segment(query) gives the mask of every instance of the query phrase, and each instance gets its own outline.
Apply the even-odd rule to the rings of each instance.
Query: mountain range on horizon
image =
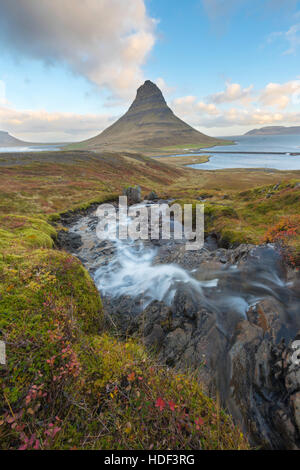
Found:
[[[210,137],[198,131],[176,116],[167,104],[160,89],[151,80],[146,80],[144,84],[138,88],[136,97],[126,113],[113,124],[96,136],[80,143],[80,148],[85,148],[95,150],[121,150],[147,151],[153,149],[163,149],[164,147],[179,146],[196,146],[203,147],[224,144],[224,140],[220,140],[216,138]]]
[[[28,144],[29,143],[20,140],[12,136],[6,131],[0,131],[0,146],[3,147],[12,147],[27,146]]]
[[[255,129],[249,131],[244,134],[245,136],[254,135],[300,135],[300,126],[294,126],[290,127],[282,126],[266,126],[261,128]]]

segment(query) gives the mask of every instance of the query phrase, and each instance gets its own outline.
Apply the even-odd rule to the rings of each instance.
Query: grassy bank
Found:
[[[115,449],[248,448],[245,439],[218,405],[204,395],[195,377],[188,374],[180,375],[157,364],[138,341],[119,338],[105,328],[101,301],[93,282],[78,260],[64,252],[53,249],[54,230],[52,226],[39,219],[3,216],[1,237],[5,243],[1,246],[0,265],[1,288],[0,293],[0,329],[7,348],[7,366],[1,368],[0,377],[1,398],[0,449]]]
[[[56,228],[50,223],[58,219],[58,213],[86,208],[92,202],[101,202],[111,198],[127,184],[140,183],[144,192],[154,189],[160,193],[174,182],[185,178],[183,170],[138,156],[127,155],[81,155],[77,153],[64,152],[54,155],[47,154],[19,156],[0,159],[0,280],[0,339],[6,342],[7,364],[0,368],[0,449],[248,449],[248,444],[245,438],[218,404],[204,394],[196,376],[189,373],[179,374],[158,364],[137,339],[118,338],[118,333],[107,328],[100,297],[90,277],[79,261],[65,252],[55,249]]]
[[[200,198],[205,201],[205,227],[206,233],[215,233],[223,247],[234,247],[242,243],[251,243],[255,244],[268,243],[277,243],[288,260],[293,266],[300,266],[300,216],[299,211],[300,189],[299,180],[291,180],[287,182],[263,186],[243,191],[229,191],[225,193],[218,190],[202,190],[197,193],[198,198],[183,198],[176,201],[182,205],[189,203],[193,205],[194,209]]]

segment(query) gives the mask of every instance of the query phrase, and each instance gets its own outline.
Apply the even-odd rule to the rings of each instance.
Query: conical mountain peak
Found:
[[[201,133],[177,117],[168,106],[161,91],[156,84],[147,79],[138,89],[135,99],[128,110],[122,117],[96,137],[90,139],[84,143],[87,148],[114,151],[131,150],[140,151],[144,153],[153,152],[157,153],[165,147],[173,146],[192,145],[206,146],[219,144],[218,140]]]
[[[168,107],[161,91],[157,86],[157,85],[150,81],[151,80],[146,80],[144,84],[138,88],[137,92],[136,97],[129,109],[130,110],[140,106]]]

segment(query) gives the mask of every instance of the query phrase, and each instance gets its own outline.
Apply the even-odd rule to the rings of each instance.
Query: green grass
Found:
[[[194,149],[199,149],[204,148],[213,147],[217,145],[234,145],[234,142],[229,140],[220,140],[218,144],[209,145],[205,144],[191,144],[179,145],[173,146],[163,147],[160,149],[164,151],[167,150],[171,150]]]
[[[275,226],[286,217],[290,217],[290,223],[296,226],[293,233],[287,232],[281,240],[282,249],[288,250],[289,256],[298,266],[300,259],[300,227],[298,218],[299,212],[300,188],[297,184],[298,180],[289,180],[291,181],[273,185],[268,185],[240,192],[229,192],[225,195],[223,191],[214,190],[198,192],[198,197],[205,198],[205,233],[215,233],[218,237],[221,244],[226,247],[235,247],[242,243],[248,243],[259,244],[265,242],[265,236],[270,227]],[[193,205],[195,215],[195,205],[201,201],[194,198],[182,198],[176,201],[182,205],[189,203]]]

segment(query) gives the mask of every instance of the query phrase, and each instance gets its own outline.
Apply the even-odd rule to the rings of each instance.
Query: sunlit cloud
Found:
[[[294,104],[298,104],[300,95],[300,80],[294,80],[282,84],[274,83],[269,83],[261,93],[259,97],[259,101],[265,106],[276,106],[281,109],[286,108],[290,103]]]
[[[74,113],[48,112],[44,110],[17,110],[10,107],[0,106],[0,129],[8,131],[14,136],[26,141],[35,142],[48,142],[79,141],[96,135],[114,121],[117,117],[106,114],[78,114]]]
[[[148,16],[144,0],[131,0],[130,2],[122,0],[87,0],[83,1],[65,0],[10,0],[1,2],[0,29],[0,42],[5,50],[9,50],[20,59],[25,58],[34,58],[46,64],[58,64],[66,66],[73,72],[86,78],[100,87],[106,87],[115,94],[125,97],[130,98],[144,78],[142,68],[156,41],[155,32],[156,21]]]
[[[205,103],[202,101],[198,101],[195,96],[186,96],[180,98],[174,99],[171,105],[174,112],[179,114],[182,118],[195,119],[199,114],[212,115],[216,115],[220,113],[217,108],[213,103]]]
[[[245,104],[249,102],[253,99],[252,96],[253,84],[246,88],[242,88],[240,84],[236,83],[227,83],[225,91],[219,92],[208,97],[207,100],[212,102],[216,104],[222,104],[222,103],[238,101],[242,102]]]
[[[6,104],[6,85],[4,81],[0,80],[0,106]]]
[[[255,90],[252,85],[244,89],[240,84],[226,84],[225,90],[214,94],[200,100],[195,96],[184,96],[173,100],[172,107],[178,116],[200,130],[209,129],[213,128],[218,129],[234,128],[238,127],[243,128],[272,125],[299,125],[300,121],[300,114],[299,110],[300,98],[300,80],[294,80],[284,83],[270,83],[260,90]]]

